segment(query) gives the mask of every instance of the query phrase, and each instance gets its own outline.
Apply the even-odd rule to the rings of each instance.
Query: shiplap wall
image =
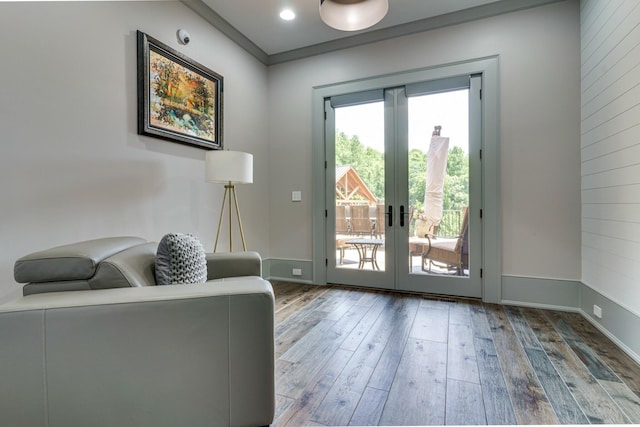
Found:
[[[640,0],[582,0],[581,5],[581,129],[582,217],[582,279],[583,283],[635,313],[640,315]]]

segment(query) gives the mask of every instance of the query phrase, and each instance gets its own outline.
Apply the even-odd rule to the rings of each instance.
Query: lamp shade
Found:
[[[355,31],[364,29],[374,25],[384,18],[388,11],[388,0],[320,0],[320,15],[323,21],[329,26],[342,31]]]
[[[248,153],[235,151],[220,151],[210,151],[206,153],[206,182],[241,184],[253,183],[253,155]]]

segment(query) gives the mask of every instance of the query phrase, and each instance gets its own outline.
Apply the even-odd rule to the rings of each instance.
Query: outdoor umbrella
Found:
[[[427,155],[427,172],[425,198],[424,201],[426,226],[429,233],[436,233],[443,215],[443,203],[444,185],[449,147],[449,137],[444,137],[440,136],[440,126],[437,126],[432,136]]]

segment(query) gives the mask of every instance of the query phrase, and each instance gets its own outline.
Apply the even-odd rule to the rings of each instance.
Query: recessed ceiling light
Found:
[[[295,19],[295,13],[290,9],[283,9],[280,13],[280,18],[287,21]]]

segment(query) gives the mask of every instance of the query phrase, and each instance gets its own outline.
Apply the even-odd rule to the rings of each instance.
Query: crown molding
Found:
[[[265,65],[273,65],[297,60],[313,56],[381,41],[455,25],[555,3],[566,0],[504,0],[404,24],[363,33],[305,47],[269,55],[214,11],[201,0],[179,0]]]
[[[265,65],[269,65],[270,61],[269,55],[261,49],[253,42],[207,5],[201,0],[179,0],[184,4],[191,9],[198,15],[233,41],[246,51]]]

